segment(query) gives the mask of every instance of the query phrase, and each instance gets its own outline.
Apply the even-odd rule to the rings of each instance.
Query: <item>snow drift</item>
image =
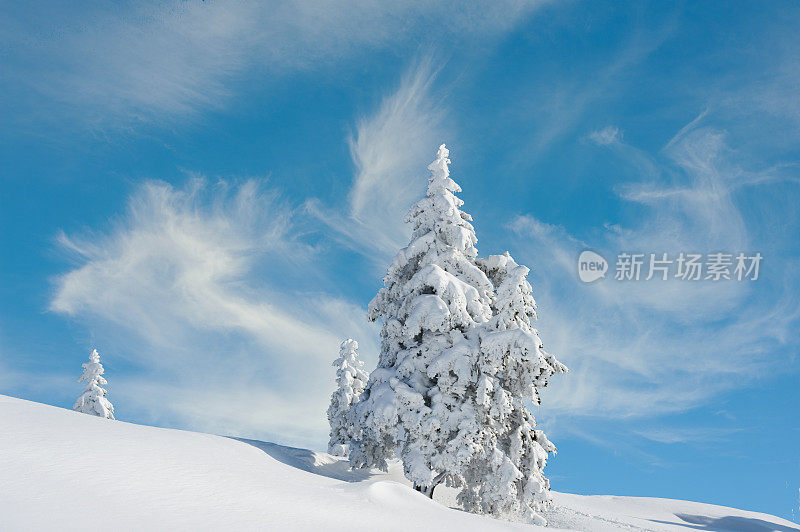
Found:
[[[455,495],[443,489],[437,503],[408,487],[399,464],[393,464],[388,473],[349,470],[347,461],[327,454],[266,443],[119,422],[0,395],[0,530],[84,530],[88,528],[122,530],[254,530],[543,530],[534,526],[503,522],[446,507]],[[546,515],[552,527],[594,531],[613,530],[721,530],[747,532],[800,531],[796,524],[768,515],[697,503],[660,499],[620,497],[591,497],[554,493],[556,507]]]

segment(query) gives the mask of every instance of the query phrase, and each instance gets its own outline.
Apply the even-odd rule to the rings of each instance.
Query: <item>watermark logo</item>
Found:
[[[585,250],[580,255],[578,259],[578,274],[581,281],[586,283],[590,283],[604,277],[608,269],[608,263],[601,255],[589,250]]]
[[[638,253],[622,252],[617,255],[613,279],[617,281],[662,280],[676,279],[686,281],[756,281],[759,277],[759,271],[763,257],[760,253],[748,254],[742,252],[736,253],[710,253],[705,255],[697,253],[681,253],[670,255],[666,253]],[[609,267],[605,258],[593,251],[585,250],[578,257],[578,273],[581,282],[590,283],[605,277]]]

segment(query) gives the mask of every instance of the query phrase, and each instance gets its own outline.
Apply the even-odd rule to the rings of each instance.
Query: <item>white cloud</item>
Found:
[[[397,89],[384,98],[376,111],[358,121],[354,137],[350,139],[351,155],[356,172],[349,196],[349,212],[327,210],[316,201],[310,201],[306,206],[344,239],[345,243],[366,254],[376,253],[383,261],[407,244],[410,233],[403,220],[408,209],[424,192],[428,172],[425,166],[434,159],[437,147],[446,140],[443,126],[445,111],[431,96],[431,87],[436,74],[431,57],[426,57],[415,63],[403,77]]]
[[[735,164],[721,132],[700,125],[697,121],[670,142],[664,153],[670,161],[662,163],[633,148],[620,143],[621,153],[638,168],[645,159],[654,170],[646,182],[619,189],[622,199],[641,204],[647,211],[635,227],[606,226],[606,231],[588,231],[595,236],[588,247],[561,227],[545,224],[529,216],[518,217],[510,225],[521,238],[519,260],[534,262],[534,286],[541,308],[540,326],[544,341],[573,371],[564,379],[553,379],[544,402],[547,412],[601,418],[653,417],[702,405],[719,393],[765,375],[782,362],[780,354],[800,316],[800,306],[789,296],[796,288],[791,267],[783,280],[778,274],[770,281],[714,283],[677,280],[623,283],[612,280],[617,252],[668,253],[674,258],[680,252],[752,251],[748,221],[737,203],[743,176],[757,175]],[[577,256],[586,247],[599,251],[610,263],[611,277],[591,285],[581,284],[577,275]]]
[[[58,108],[58,117],[70,112],[74,119],[100,127],[129,127],[141,121],[162,123],[207,109],[223,106],[243,85],[243,79],[256,80],[263,87],[276,77],[297,71],[326,68],[344,59],[387,47],[402,51],[414,50],[420,42],[487,37],[505,32],[543,2],[539,1],[508,1],[483,5],[455,6],[448,2],[413,1],[390,5],[373,0],[355,0],[347,2],[296,0],[289,2],[201,2],[179,1],[161,2],[138,2],[128,6],[117,4],[87,8],[72,4],[66,7],[51,6],[45,15],[25,13],[23,6],[10,12],[3,31],[4,48],[14,60],[9,62],[10,80],[21,81],[42,97],[35,100],[32,111],[44,117]]]
[[[319,292],[313,281],[320,276],[317,253],[292,236],[291,210],[255,180],[233,185],[223,182],[210,186],[204,180],[192,179],[183,190],[160,182],[146,182],[131,198],[128,211],[107,234],[91,233],[78,238],[60,235],[59,242],[77,261],[76,267],[58,278],[51,309],[80,319],[91,327],[101,352],[112,360],[130,359],[147,377],[115,382],[115,393],[127,397],[128,406],[165,416],[197,428],[234,426],[242,433],[254,434],[291,428],[292,435],[307,432],[320,440],[332,374],[331,363],[344,336],[349,335],[360,340],[365,358],[371,363],[377,352],[374,331],[367,322],[363,309],[341,298]],[[200,427],[199,407],[211,413],[204,425]]]
[[[660,443],[668,444],[689,443],[704,443],[725,440],[730,436],[743,431],[744,429],[732,428],[701,428],[693,427],[689,428],[663,427],[659,427],[633,431],[638,435],[646,439]]]
[[[307,380],[309,387],[303,394],[287,394],[255,379],[234,381],[228,384],[192,385],[167,381],[162,382],[126,377],[122,378],[109,374],[109,396],[115,404],[117,419],[125,419],[132,406],[153,425],[172,427],[189,427],[197,431],[223,435],[255,438],[318,449],[326,439],[329,429],[326,412],[330,386],[310,386],[315,382]]]
[[[618,143],[622,140],[622,132],[615,126],[607,126],[600,130],[594,131],[589,135],[589,139],[601,146],[606,146]]]
[[[545,152],[555,143],[561,140],[577,128],[588,113],[616,94],[623,79],[664,42],[673,29],[673,25],[668,21],[654,30],[636,34],[611,57],[603,56],[603,60],[588,73],[584,68],[571,69],[571,75],[560,75],[537,86],[521,85],[523,91],[517,97],[516,114],[525,119],[526,128],[533,128],[531,137],[526,149],[518,150],[517,160],[530,160]],[[613,135],[618,136],[622,134],[611,126],[595,134],[604,136],[590,140],[614,141]]]

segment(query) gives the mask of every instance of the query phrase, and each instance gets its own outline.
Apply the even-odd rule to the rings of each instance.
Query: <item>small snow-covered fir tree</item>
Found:
[[[338,456],[347,456],[353,435],[348,415],[353,404],[358,401],[366,385],[368,378],[367,374],[361,369],[363,362],[358,359],[358,343],[352,339],[348,339],[340,344],[340,356],[332,363],[336,370],[337,389],[333,392],[327,414],[330,425],[330,437],[328,448],[329,453]]]
[[[354,409],[356,436],[351,452],[351,461],[355,467],[373,466],[386,469],[388,459],[395,454],[403,461],[405,474],[417,490],[432,496],[434,488],[443,481],[458,486],[461,471],[477,451],[480,428],[475,415],[474,403],[478,347],[476,325],[486,322],[491,316],[490,305],[492,286],[485,274],[474,263],[477,239],[469,215],[459,209],[464,203],[454,194],[462,190],[449,176],[449,150],[442,144],[435,161],[428,166],[431,172],[426,195],[411,207],[406,219],[413,227],[411,242],[396,255],[384,278],[384,286],[369,305],[369,319],[382,321],[382,341],[378,367],[372,372],[362,400]]]
[[[114,420],[114,407],[106,397],[108,392],[102,387],[107,384],[107,380],[103,377],[104,371],[98,352],[95,348],[89,355],[89,362],[82,364],[83,372],[79,379],[79,382],[86,382],[85,388],[74,404],[73,409],[75,411]]]
[[[550,503],[549,482],[542,472],[549,454],[557,450],[541,430],[537,430],[534,418],[523,401],[527,399],[539,404],[538,388],[546,386],[548,377],[568,370],[554,356],[546,352],[532,322],[536,317],[536,304],[527,277],[529,269],[516,263],[509,253],[475,260],[497,288],[492,303],[493,318],[481,326],[480,354],[478,362],[477,417],[483,429],[480,440],[481,450],[464,471],[464,486],[457,498],[466,511],[523,519],[539,524],[547,523],[538,513]]]

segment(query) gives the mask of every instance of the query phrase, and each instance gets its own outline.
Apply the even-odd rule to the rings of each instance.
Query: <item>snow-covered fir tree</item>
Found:
[[[95,348],[89,355],[89,362],[82,364],[83,372],[78,381],[87,383],[83,392],[78,398],[73,406],[73,410],[80,412],[110,419],[114,419],[114,407],[110,401],[106,398],[107,392],[102,386],[107,384],[107,380],[103,377],[104,371],[98,352]]]
[[[547,385],[547,379],[554,374],[566,372],[567,368],[545,350],[532,322],[536,317],[536,304],[527,277],[529,269],[516,263],[509,253],[476,260],[476,264],[485,272],[496,288],[492,304],[492,318],[480,328],[480,354],[478,362],[477,417],[483,429],[480,442],[481,452],[477,453],[464,472],[464,485],[457,499],[466,511],[520,518],[539,524],[546,524],[539,514],[550,502],[549,482],[542,472],[549,454],[556,449],[542,431],[535,429],[537,423],[523,401],[540,402],[537,389]]]
[[[353,410],[357,437],[351,452],[351,460],[355,467],[373,466],[386,469],[388,460],[395,453],[403,462],[405,474],[418,490],[432,496],[434,488],[443,482],[459,486],[462,471],[479,449],[480,426],[474,405],[477,362],[479,354],[476,326],[491,319],[492,284],[474,262],[477,241],[470,216],[459,209],[464,203],[454,195],[462,189],[450,178],[448,151],[442,144],[435,161],[428,166],[431,171],[426,195],[411,207],[406,219],[413,227],[411,242],[396,255],[384,278],[384,286],[369,305],[369,319],[382,321],[382,341],[378,367],[372,372],[362,400]]]
[[[359,400],[368,380],[367,374],[361,369],[363,362],[358,359],[358,343],[352,339],[348,339],[341,343],[339,357],[332,363],[336,370],[337,389],[333,392],[327,414],[330,425],[330,438],[328,446],[328,453],[338,456],[347,456],[349,452],[349,447],[352,437],[351,423],[348,417],[351,407]]]
[[[478,260],[475,234],[470,217],[459,208],[464,204],[455,194],[461,189],[450,177],[448,151],[443,144],[433,164],[426,196],[412,207],[406,219],[414,227],[410,244],[398,253],[384,278],[384,286],[370,304],[369,317],[382,320],[382,343],[378,367],[372,373],[361,401],[350,410],[355,438],[350,457],[355,467],[374,466],[385,469],[389,458],[396,454],[403,462],[405,473],[417,489],[431,496],[440,483],[462,488],[458,500],[467,511],[545,524],[539,513],[549,502],[549,483],[542,471],[549,453],[556,451],[525,406],[526,399],[539,404],[538,388],[546,386],[548,377],[568,370],[545,350],[533,325],[536,306],[527,277],[529,270],[505,254]]]

